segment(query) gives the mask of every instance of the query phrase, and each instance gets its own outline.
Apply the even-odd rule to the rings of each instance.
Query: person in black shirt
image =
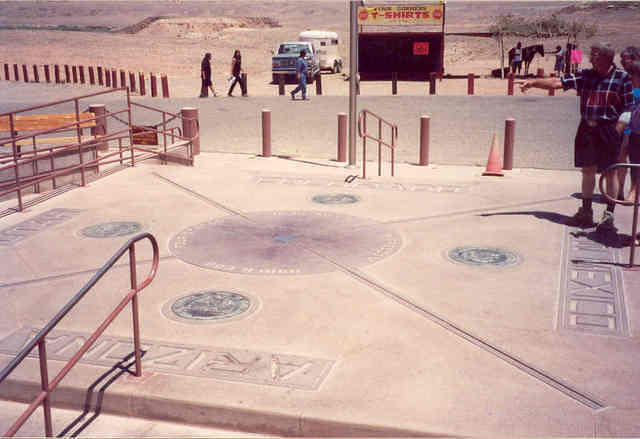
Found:
[[[243,98],[247,96],[246,90],[242,80],[242,74],[243,72],[241,64],[241,55],[239,50],[235,50],[232,60],[231,71],[231,85],[228,92],[228,96],[232,96],[233,89],[235,88],[236,83],[240,83]]]
[[[214,97],[217,95],[213,87],[213,84],[211,78],[211,66],[210,62],[211,58],[211,53],[206,53],[201,63],[201,78],[202,82],[201,89],[200,98],[208,97],[208,89],[210,89]]]

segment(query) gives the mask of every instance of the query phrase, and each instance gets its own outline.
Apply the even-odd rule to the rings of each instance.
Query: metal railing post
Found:
[[[140,378],[142,374],[141,357],[140,335],[139,320],[139,312],[137,291],[132,297],[133,328],[136,370],[136,376]],[[130,277],[132,290],[137,290],[137,285],[136,260],[135,255],[135,243],[131,243],[129,247]]]
[[[15,140],[16,135],[14,117],[13,113],[9,114],[10,130],[11,135],[12,139],[12,148],[14,163],[14,173],[15,177],[17,198],[18,198],[19,211],[23,211],[22,195],[20,187],[19,167],[18,162],[18,147]]]
[[[129,140],[130,144],[131,160],[131,166],[134,167],[135,165],[134,142],[133,140],[132,123],[131,102],[130,97],[130,93],[128,88],[126,88],[127,104],[128,112],[127,110],[128,120]]]
[[[86,182],[85,171],[83,156],[82,151],[83,147],[81,143],[82,141],[81,137],[82,133],[79,122],[80,122],[79,113],[79,104],[78,99],[74,99],[76,120],[77,126],[76,125],[77,131],[77,136],[79,144],[78,147],[79,155],[79,159],[81,175],[81,180],[82,186],[86,186]]]
[[[378,119],[378,176],[381,176],[382,167],[381,162],[382,164],[382,119]]]
[[[47,367],[46,342],[46,338],[43,338],[38,344],[38,348],[41,379],[41,390],[47,393],[42,403],[43,407],[45,433],[47,437],[52,437],[53,435],[51,411],[51,406],[49,392],[48,371]]]

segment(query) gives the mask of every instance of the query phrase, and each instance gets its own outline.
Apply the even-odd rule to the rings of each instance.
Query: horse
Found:
[[[528,74],[529,67],[536,53],[538,53],[544,57],[544,47],[541,43],[537,45],[527,46],[522,49],[522,59],[524,63],[525,71],[525,76],[529,75]],[[513,48],[508,52],[509,60],[509,65],[512,65],[512,61],[514,54],[515,48]]]

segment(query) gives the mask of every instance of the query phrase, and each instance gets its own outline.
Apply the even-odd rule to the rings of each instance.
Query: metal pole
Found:
[[[262,112],[262,157],[271,157],[271,110],[267,109],[263,109]]]
[[[515,120],[511,118],[505,119],[504,153],[504,165],[503,170],[512,170],[513,168],[514,138],[515,140]]]
[[[347,117],[346,113],[338,113],[338,147],[337,162],[346,162],[346,143],[347,121]]]
[[[429,163],[429,147],[430,125],[430,116],[426,115],[422,115],[420,119],[420,153],[419,166],[427,166]]]
[[[357,106],[357,97],[356,92],[358,71],[357,66],[357,24],[358,0],[350,0],[350,70],[349,93],[349,141],[348,145],[349,153],[349,166],[356,166],[356,128]]]

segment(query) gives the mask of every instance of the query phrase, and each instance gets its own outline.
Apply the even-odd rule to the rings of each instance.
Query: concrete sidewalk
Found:
[[[141,330],[144,343],[143,378],[135,378],[125,371],[131,348],[131,319],[128,307],[53,394],[54,405],[81,409],[88,399],[105,413],[265,434],[296,436],[640,436],[640,341],[636,330],[640,308],[640,274],[623,269],[630,250],[620,240],[630,232],[631,209],[617,208],[618,236],[577,230],[563,224],[579,205],[577,171],[516,169],[503,177],[481,177],[483,167],[397,165],[396,178],[376,177],[344,184],[345,177],[359,172],[332,161],[305,157],[265,159],[254,155],[203,152],[193,168],[146,163],[122,171],[1,219],[0,245],[0,367],[6,364],[35,331],[43,326],[135,231],[151,232],[160,243],[160,267],[154,282],[140,294]],[[58,327],[47,343],[51,378],[128,291],[128,268],[124,263],[110,271]],[[0,397],[16,401],[32,399],[40,387],[37,359],[27,359],[0,388]],[[137,251],[139,281],[149,272],[150,249],[144,242]],[[132,435],[122,421],[114,421],[108,436]],[[68,426],[63,419],[54,425],[56,434]],[[595,204],[597,220],[605,205]]]

